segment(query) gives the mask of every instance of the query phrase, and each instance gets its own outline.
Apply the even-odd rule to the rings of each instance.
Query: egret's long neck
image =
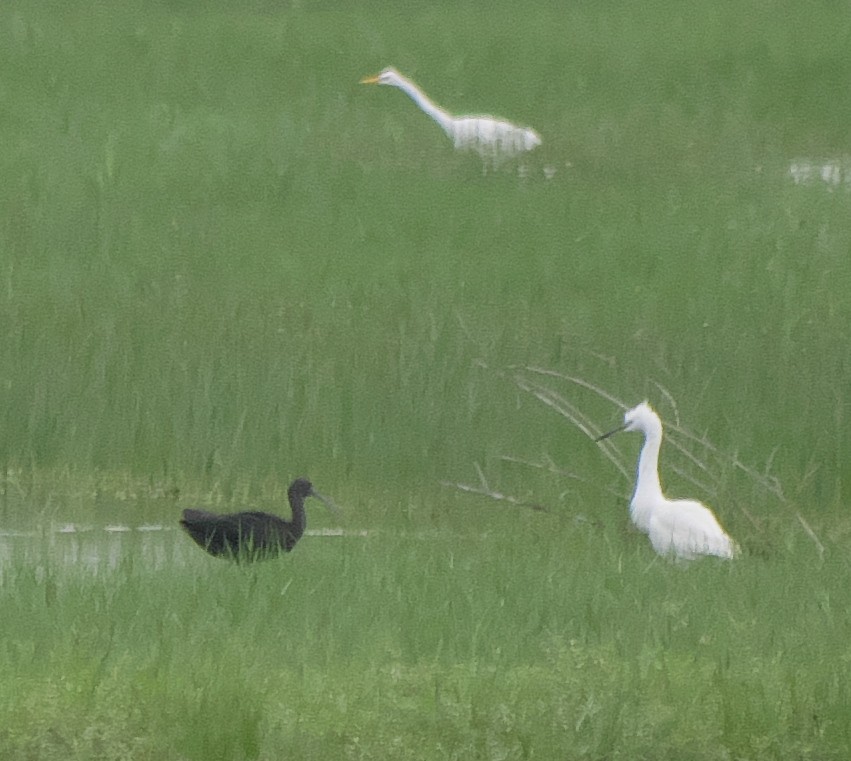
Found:
[[[642,504],[648,501],[655,502],[663,498],[658,469],[659,454],[662,438],[661,425],[657,428],[652,428],[645,433],[645,440],[638,460],[636,484],[632,501],[634,505]]]
[[[439,107],[432,101],[412,82],[400,76],[397,86],[401,89],[428,115],[451,137],[453,120],[449,113]]]

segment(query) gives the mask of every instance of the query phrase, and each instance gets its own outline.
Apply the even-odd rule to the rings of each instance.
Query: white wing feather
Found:
[[[541,144],[541,139],[534,130],[516,126],[508,122],[488,117],[461,117],[454,119],[451,129],[454,148],[461,150],[472,150],[484,157],[511,156],[531,150]]]
[[[735,544],[722,528],[712,512],[699,502],[688,500],[669,500],[663,505],[658,505],[649,522],[649,538],[656,552],[663,555],[673,555],[681,559],[689,560],[701,555],[711,555],[726,558],[734,558],[737,549]]]

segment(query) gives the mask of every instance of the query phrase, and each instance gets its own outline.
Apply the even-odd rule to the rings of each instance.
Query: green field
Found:
[[[851,411],[851,163],[848,135],[851,21],[842,5],[756,2],[552,3],[323,4],[116,2],[101,6],[13,0],[0,9],[0,757],[14,759],[735,759],[844,760],[851,757],[851,520]],[[288,481],[304,474],[344,508],[345,537],[309,536],[286,558],[247,570],[207,557],[174,530],[157,539],[162,562],[132,533],[108,561],[70,564],[53,529],[62,524],[108,525],[175,524],[181,508],[202,503],[224,510],[250,503],[281,512]],[[705,499],[745,551],[736,562],[671,565],[628,527],[627,504],[639,436],[618,438],[612,459],[551,403],[606,430],[623,412],[605,393],[629,406],[648,398],[670,426],[661,468],[668,493]],[[544,144],[527,157],[486,172],[477,157],[454,153],[445,136],[400,91],[357,83],[392,63],[455,114],[490,112],[537,129]],[[491,489],[546,508],[540,512],[464,492],[451,484],[480,485],[480,472]],[[321,508],[311,508],[311,527],[338,526]],[[793,166],[816,167],[796,183]]]

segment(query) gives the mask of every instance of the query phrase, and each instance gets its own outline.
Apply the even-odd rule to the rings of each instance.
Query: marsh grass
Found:
[[[0,11],[0,521],[8,528],[172,522],[186,505],[224,509],[247,504],[281,513],[289,479],[305,474],[346,509],[347,526],[371,530],[365,538],[307,539],[283,561],[245,570],[179,547],[186,537],[164,532],[164,564],[145,563],[143,544],[120,545],[115,564],[68,569],[47,536],[33,553],[8,540],[0,580],[0,755],[16,758],[543,758],[848,759],[848,488],[851,268],[847,188],[791,181],[790,162],[847,156],[848,23],[842,8],[794,3],[434,4],[404,11],[374,2],[355,6],[117,2],[95,7],[16,0]],[[668,565],[625,528],[628,481],[583,433],[505,377],[517,365],[581,377],[629,403],[674,398],[680,422],[730,458],[718,466],[713,507],[749,551],[735,564]],[[485,173],[475,158],[453,154],[439,130],[394,90],[358,88],[359,77],[395,64],[451,111],[488,111],[537,128],[545,143],[521,165]],[[496,488],[549,507],[539,514],[454,492],[439,483],[468,480],[479,465]],[[600,427],[617,422],[617,405],[577,393],[569,397]],[[732,463],[736,460],[783,483],[788,510]],[[673,496],[694,493],[666,451],[662,479]],[[793,513],[805,517],[825,546],[819,554]],[[638,445],[624,442],[621,462],[632,462]],[[518,462],[548,463],[576,478]]]
[[[822,563],[806,544],[768,559],[678,567],[653,558],[634,537],[571,524],[554,533],[549,517],[532,519],[519,533],[511,513],[489,516],[467,530],[377,534],[367,538],[307,538],[283,562],[241,567],[193,551],[178,565],[154,569],[130,546],[120,566],[89,572],[51,566],[49,555],[35,573],[22,565],[2,579],[4,605],[0,748],[13,757],[256,758],[398,755],[404,758],[531,756],[722,758],[732,752],[751,758],[839,758],[849,739],[848,688],[841,676],[848,622],[847,562]],[[792,609],[807,627],[788,625]]]
[[[351,27],[317,12],[266,15],[129,7],[58,13],[16,4],[5,11],[7,93],[16,115],[6,124],[2,293],[4,317],[2,459],[9,467],[79,474],[133,470],[132,477],[197,494],[301,474],[342,484],[387,480],[433,482],[500,446],[569,440],[562,429],[516,413],[512,392],[481,376],[475,363],[532,363],[585,375],[628,396],[653,396],[657,380],[682,402],[684,416],[753,463],[771,459],[794,480],[816,468],[825,475],[807,482],[800,498],[817,510],[840,506],[848,473],[841,398],[849,377],[848,353],[838,348],[851,296],[837,285],[849,276],[845,194],[788,182],[789,156],[836,151],[830,116],[844,101],[815,112],[810,101],[833,81],[817,62],[829,58],[836,33],[824,18],[807,18],[790,38],[785,21],[762,28],[756,7],[691,8],[703,24],[664,10],[560,10],[545,4],[518,25],[510,14],[488,14],[491,34],[459,42],[456,31],[482,23],[475,6],[454,9],[417,67],[398,57],[418,51],[407,22],[353,11],[349,19],[369,43],[359,56],[326,55],[335,30]],[[392,90],[357,88],[357,76],[392,59],[449,107],[499,108],[538,127],[548,138],[523,179],[512,172],[483,176],[474,158],[453,156],[436,128]],[[504,53],[507,42],[536,49],[536,66]],[[611,358],[615,369],[588,360],[589,350]],[[787,418],[819,421],[802,431]],[[753,30],[729,39],[724,29]]]

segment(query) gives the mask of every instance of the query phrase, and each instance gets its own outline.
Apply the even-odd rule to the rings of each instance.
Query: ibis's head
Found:
[[[309,480],[305,478],[298,478],[292,482],[288,490],[288,495],[291,500],[302,501],[308,497],[315,497],[325,504],[332,512],[339,512],[339,509],[335,503],[315,490]]]
[[[624,424],[598,437],[595,441],[599,441],[621,431],[639,431],[645,434],[645,435],[655,431],[661,431],[661,422],[659,417],[650,406],[648,402],[644,401],[624,414]]]
[[[292,498],[304,499],[309,496],[313,496],[314,492],[311,482],[305,478],[298,478],[292,482],[288,490],[288,495]]]
[[[360,80],[360,84],[377,84],[398,86],[403,79],[402,75],[397,70],[392,67],[386,67],[378,75],[366,77]]]

